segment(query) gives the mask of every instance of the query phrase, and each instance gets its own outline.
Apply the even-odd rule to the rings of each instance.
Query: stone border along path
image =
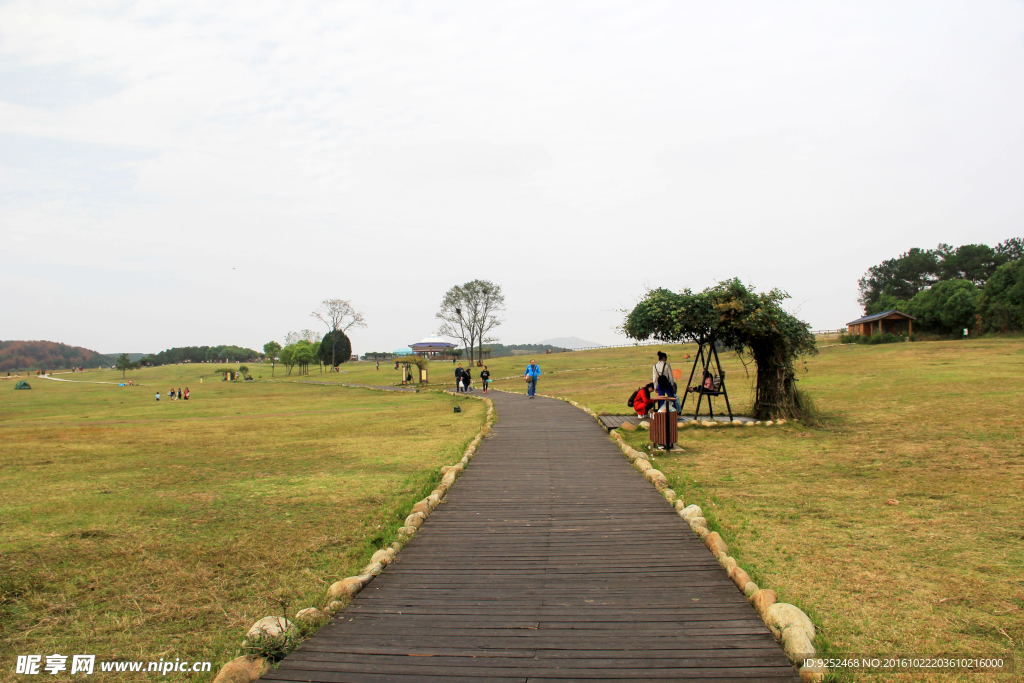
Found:
[[[700,538],[647,482],[636,476],[600,427],[566,402],[496,392],[491,396],[502,417],[478,448],[469,476],[451,490],[425,526],[415,512],[403,529],[414,535],[399,556],[384,549],[374,556],[389,562],[372,563],[364,574],[332,585],[332,594],[355,593],[350,605],[265,675],[263,680],[373,682],[633,680],[796,681],[796,672],[764,623]],[[449,488],[462,469],[445,473]]]
[[[607,431],[621,427],[625,422],[637,426],[649,420],[645,417],[641,417],[634,415],[600,415],[599,420]],[[716,426],[725,424],[752,425],[759,425],[763,423],[747,416],[735,416],[731,422],[727,415],[715,416],[713,421]],[[682,415],[677,418],[677,427],[689,426],[692,422],[703,426],[703,422],[713,422],[705,417],[696,419],[691,415]],[[784,424],[785,420],[778,423]]]

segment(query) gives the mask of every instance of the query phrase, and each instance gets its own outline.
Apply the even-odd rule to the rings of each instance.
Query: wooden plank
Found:
[[[351,605],[263,677],[268,680],[386,683],[433,682],[619,680],[796,681],[795,671],[758,617],[697,537],[644,479],[635,472],[594,420],[563,402],[494,393],[500,418],[469,468],[395,562],[355,598]]]

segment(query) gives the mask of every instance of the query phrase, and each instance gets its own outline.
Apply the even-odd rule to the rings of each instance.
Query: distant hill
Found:
[[[40,369],[65,369],[77,366],[89,367],[108,366],[116,363],[113,358],[85,348],[47,341],[0,341],[0,371]]]
[[[543,340],[537,345],[546,345],[563,348],[576,348],[599,347],[604,345],[589,341],[573,336],[571,337],[562,337]]]

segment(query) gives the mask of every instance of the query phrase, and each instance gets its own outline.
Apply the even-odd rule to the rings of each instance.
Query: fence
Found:
[[[577,351],[618,348],[647,346],[680,344],[683,342],[671,342],[647,341],[645,342],[638,342],[627,344],[602,346],[584,347],[565,349],[562,351]]]

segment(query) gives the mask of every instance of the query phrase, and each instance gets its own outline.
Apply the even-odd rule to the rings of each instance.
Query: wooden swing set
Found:
[[[687,398],[693,393],[698,395],[694,418],[697,419],[700,412],[703,399],[707,396],[707,406],[709,417],[714,420],[712,397],[724,396],[730,422],[733,417],[725,383],[725,374],[721,366],[714,336],[710,335],[699,339],[699,349],[694,359],[686,390],[683,394],[680,414],[685,408]],[[699,365],[702,371],[699,376],[697,385],[693,386],[693,380]],[[712,375],[711,368],[712,359],[714,363],[716,372]],[[705,381],[711,379],[712,387],[706,387]]]

